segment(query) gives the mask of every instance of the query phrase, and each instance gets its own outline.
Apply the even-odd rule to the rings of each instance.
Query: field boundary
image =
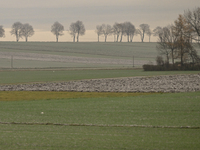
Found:
[[[73,123],[69,124],[53,123],[38,123],[22,122],[0,122],[0,124],[19,125],[44,125],[59,126],[88,126],[92,127],[90,126],[97,127],[131,127],[146,128],[163,128],[178,129],[200,129],[200,127],[190,126],[161,126],[145,125],[117,125],[95,124],[79,124]]]

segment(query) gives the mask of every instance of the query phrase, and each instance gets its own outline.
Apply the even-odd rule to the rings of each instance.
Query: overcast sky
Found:
[[[178,15],[184,13],[184,10],[190,9],[192,10],[200,4],[199,0],[72,0],[19,0],[1,0],[0,11],[0,25],[4,25],[4,28],[11,28],[12,24],[17,21],[24,23],[28,23],[32,25],[36,30],[49,31],[53,23],[57,21],[64,25],[66,31],[68,29],[70,24],[75,21],[80,20],[84,23],[86,30],[95,30],[96,25],[104,23],[112,25],[116,22],[121,22],[130,21],[135,25],[136,29],[140,24],[145,23],[149,24],[153,30],[156,26],[164,26],[173,23],[175,19],[177,19]]]

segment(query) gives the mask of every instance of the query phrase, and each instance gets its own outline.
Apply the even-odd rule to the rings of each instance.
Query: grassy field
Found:
[[[100,68],[133,67],[133,55],[134,57],[134,67],[141,67],[145,63],[152,61],[153,63],[157,54],[156,47],[156,43],[107,43],[85,42],[81,43],[62,42],[58,43],[52,42],[27,42],[29,43],[21,42],[0,42],[0,53],[10,53],[5,57],[0,57],[0,68],[11,68],[11,55],[14,59],[13,68],[38,68],[61,67],[75,67]],[[126,60],[131,61],[128,63],[126,62],[118,64],[113,64],[108,62],[106,63],[102,60],[103,64],[99,62],[95,63],[85,62],[81,63],[75,62],[77,61],[69,62],[60,62],[60,59],[46,61],[44,60],[38,60],[36,56],[36,58],[28,58],[28,59],[24,56],[21,58],[15,55],[23,53],[23,55],[28,54],[29,56],[33,54],[37,54],[44,55],[43,57],[49,57],[54,56],[58,57],[60,56],[65,57],[63,56],[70,57],[79,57],[84,60],[85,59],[95,59],[93,58],[99,59],[111,59],[119,62],[121,60]],[[48,54],[48,56],[45,55]],[[66,60],[67,61],[67,57]]]
[[[200,109],[200,92],[190,93],[174,93],[139,95],[117,95],[111,95],[114,93],[100,95],[93,93],[86,97],[85,93],[74,93],[75,97],[69,97],[70,93],[63,92],[60,98],[39,97],[33,96],[41,94],[26,92],[21,92],[21,94],[14,92],[1,92],[2,97],[0,103],[0,149],[92,149],[147,149],[152,150],[159,149],[178,149],[182,150],[195,149],[199,149],[200,145],[199,141],[200,137],[200,123],[199,119]],[[56,92],[44,92],[40,95],[55,95]],[[13,98],[13,95],[18,95],[16,99],[7,100],[4,98]],[[20,97],[24,95],[24,100],[19,101]],[[197,127],[196,129],[184,128],[183,127],[193,127]],[[48,123],[48,125],[42,125],[42,123]],[[135,124],[135,128],[130,126]],[[4,123],[11,123],[9,124],[2,124]],[[122,127],[115,127],[119,125]],[[63,124],[68,124],[67,126]]]
[[[14,58],[13,65],[14,68],[40,68],[61,67],[72,68],[70,67],[77,68],[83,67],[92,68],[119,68],[125,67],[123,68],[129,67],[129,68],[133,67],[133,62],[135,67],[139,67],[141,68],[143,64],[150,63],[155,63],[155,59],[158,54],[156,47],[157,43],[148,43],[150,42],[144,43],[139,42],[129,43],[116,43],[110,42],[106,43],[102,42],[96,43],[98,42],[81,42],[77,43],[69,42],[58,42],[60,43],[52,42],[27,42],[29,43],[23,42],[0,42],[0,68],[11,68],[11,55]],[[70,57],[77,57],[84,62],[80,62],[75,60],[69,60]],[[66,57],[65,62],[61,61],[60,57]],[[196,45],[195,47],[199,53],[200,52],[200,48]],[[34,58],[33,54],[41,55],[40,60],[36,55]],[[50,60],[44,60],[47,58],[51,58],[56,57],[58,58]],[[86,61],[89,59],[93,59],[93,61]],[[2,55],[6,53],[6,57]],[[96,63],[95,60],[100,59]],[[112,61],[116,61],[113,65]],[[103,60],[107,58],[107,61]],[[133,60],[133,55],[134,57],[134,63]]]
[[[199,71],[152,71],[154,72],[148,71],[144,71],[141,69],[111,69],[89,70],[82,70],[78,69],[80,70],[8,70],[1,70],[0,73],[0,84],[7,84],[20,83],[41,82],[64,81],[77,80],[88,79],[109,78],[128,77],[141,76],[145,76],[164,75],[185,74],[190,74],[199,73]]]
[[[114,93],[52,92],[8,91],[10,92],[0,91],[0,149],[27,149],[48,150],[69,149],[84,150],[123,149],[133,149],[166,150],[173,149],[186,150],[190,149],[195,150],[200,148],[200,122],[199,118],[200,110],[200,92],[186,93]],[[67,81],[87,79],[110,78],[163,75],[186,74],[200,73],[196,71],[181,71],[145,72],[141,69],[133,69],[131,64],[126,63],[126,60],[132,60],[132,56],[135,56],[136,67],[141,67],[141,62],[154,61],[157,54],[156,48],[156,43],[74,43],[26,42],[0,42],[0,85],[5,84],[34,83],[32,82],[52,82]],[[101,61],[105,59],[108,63],[94,63],[88,62],[84,63],[76,61],[72,62],[64,62],[60,61],[59,56],[64,56],[69,57],[91,60],[94,58]],[[50,58],[56,57],[51,61],[43,61],[35,56],[29,59],[32,54],[40,54],[42,59],[46,54]],[[4,55],[7,53],[14,55],[14,68],[27,68],[25,69],[8,69],[11,65],[10,56]],[[124,60],[125,64],[113,64],[108,61],[112,59],[113,61]],[[20,53],[27,57],[26,60],[12,54]],[[29,68],[45,68],[49,69],[31,69]],[[118,68],[128,68],[130,69],[115,69]]]

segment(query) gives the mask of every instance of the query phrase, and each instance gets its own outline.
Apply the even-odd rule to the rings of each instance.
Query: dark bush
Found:
[[[188,63],[190,64],[185,64],[182,66],[181,67],[180,63],[175,63],[174,65],[167,63],[163,64],[165,65],[149,65],[147,64],[143,65],[144,72],[145,71],[171,71],[186,70],[184,71],[191,70],[196,71],[200,70],[200,64],[192,64]]]
[[[156,60],[157,65],[164,65],[164,61],[162,56],[158,56],[157,55]]]

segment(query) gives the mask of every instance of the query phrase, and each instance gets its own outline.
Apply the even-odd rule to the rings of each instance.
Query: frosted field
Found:
[[[68,43],[64,42],[60,43],[46,42],[31,42],[27,43],[23,42],[15,43],[17,42],[0,42],[0,68],[11,68],[11,56],[13,56],[13,68],[34,68],[57,67],[73,67],[77,68],[78,67],[100,68],[133,67],[133,55],[134,57],[134,67],[141,67],[144,63],[154,62],[155,58],[157,54],[156,47],[156,43],[95,43],[91,42],[79,43]]]
[[[80,68],[129,68],[133,67],[133,55],[134,57],[134,66],[141,68],[143,64],[155,63],[155,59],[158,54],[156,47],[157,43],[140,43],[142,42],[134,43],[120,43],[106,42],[108,43],[100,42],[101,43],[93,42],[82,42],[78,43],[66,42],[61,42],[57,43],[53,42],[27,42],[29,43],[21,42],[18,43],[14,42],[0,42],[0,68],[11,68],[11,56],[13,56],[13,68],[47,68],[51,67]],[[199,53],[200,53],[200,48],[196,47]]]

